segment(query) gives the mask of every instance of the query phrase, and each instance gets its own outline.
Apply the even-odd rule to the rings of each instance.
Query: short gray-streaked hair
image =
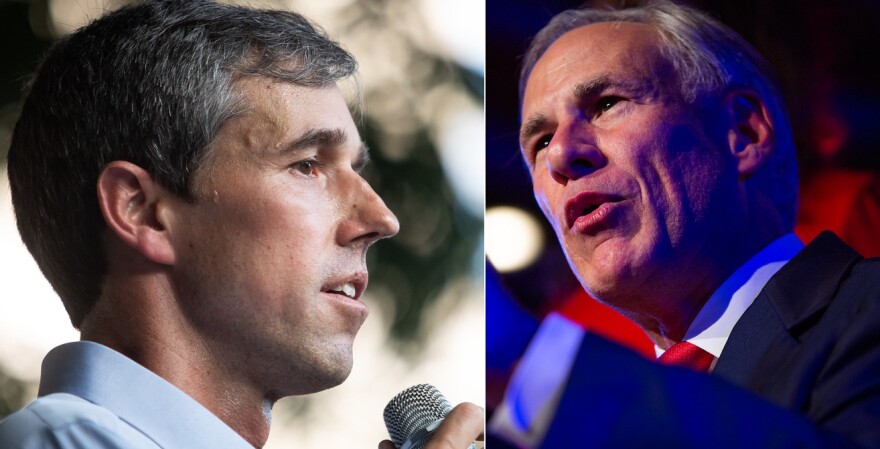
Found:
[[[798,182],[796,157],[790,123],[783,100],[769,65],[753,47],[731,29],[704,13],[666,0],[656,0],[639,7],[623,9],[577,9],[565,11],[557,15],[535,36],[524,57],[519,84],[519,97],[522,104],[529,76],[540,58],[554,42],[569,31],[592,24],[610,22],[634,22],[652,26],[658,31],[662,45],[661,52],[672,64],[678,76],[680,96],[685,101],[691,103],[707,96],[721,94],[730,89],[739,88],[752,89],[763,99],[770,114],[775,134],[775,151],[768,166],[761,173],[773,188],[771,196],[783,219],[783,224],[787,230],[793,229],[797,211]]]
[[[199,169],[221,124],[246,108],[233,87],[239,77],[264,76],[303,86],[324,87],[355,74],[357,65],[353,57],[302,16],[292,12],[263,10],[214,3],[206,0],[147,0],[108,14],[55,43],[33,78],[10,144],[8,170],[17,223],[23,241],[62,300],[74,326],[78,327],[100,295],[107,262],[101,239],[106,226],[98,206],[96,188],[98,175],[110,161],[127,160],[147,170],[159,184],[181,197],[191,200],[191,176]]]

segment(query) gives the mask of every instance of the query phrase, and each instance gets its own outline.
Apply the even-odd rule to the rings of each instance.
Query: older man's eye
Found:
[[[608,97],[603,97],[597,102],[595,115],[598,117],[609,110],[622,101],[624,101],[624,98],[616,96],[606,96]]]
[[[317,161],[309,159],[297,162],[291,165],[291,170],[298,172],[304,175],[310,176],[314,176],[316,169],[321,165]]]
[[[546,148],[549,146],[553,136],[551,134],[542,136],[536,141],[534,146],[535,152],[537,152]]]

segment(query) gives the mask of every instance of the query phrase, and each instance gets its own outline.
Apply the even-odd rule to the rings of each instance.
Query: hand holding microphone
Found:
[[[391,440],[380,442],[379,449],[475,449],[474,440],[481,438],[484,427],[483,409],[471,403],[461,403],[453,409],[449,403],[435,387],[427,384],[420,384],[404,390],[389,402],[384,411],[384,416]]]

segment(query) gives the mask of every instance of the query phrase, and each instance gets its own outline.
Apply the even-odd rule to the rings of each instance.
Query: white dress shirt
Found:
[[[554,415],[579,349],[584,331],[579,325],[558,314],[551,313],[543,321],[536,335],[530,343],[509,383],[503,400],[496,410],[488,426],[491,432],[523,448],[536,448],[541,444]],[[684,339],[714,355],[718,359],[736,323],[759,294],[771,277],[798,253],[805,245],[793,234],[787,234],[768,245],[739,268],[710,296],[686,332]],[[664,349],[654,346],[658,357]]]
[[[67,448],[185,449],[254,449],[243,438],[199,403],[170,383],[123,355],[105,346],[91,342],[73,342],[56,347],[44,358],[38,399],[0,422],[0,448],[8,449]]]
[[[772,276],[773,276],[805,246],[794,234],[788,234],[771,243],[734,272],[711,296],[702,307],[686,332],[684,340],[689,342],[712,354],[717,359],[720,355],[736,323],[756,298]],[[655,345],[655,351],[658,357],[665,351]]]

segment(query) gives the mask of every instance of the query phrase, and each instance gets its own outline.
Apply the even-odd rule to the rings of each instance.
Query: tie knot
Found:
[[[687,342],[681,342],[674,345],[664,352],[658,359],[659,362],[666,365],[683,367],[700,372],[708,372],[715,357],[706,351],[691,343]]]

